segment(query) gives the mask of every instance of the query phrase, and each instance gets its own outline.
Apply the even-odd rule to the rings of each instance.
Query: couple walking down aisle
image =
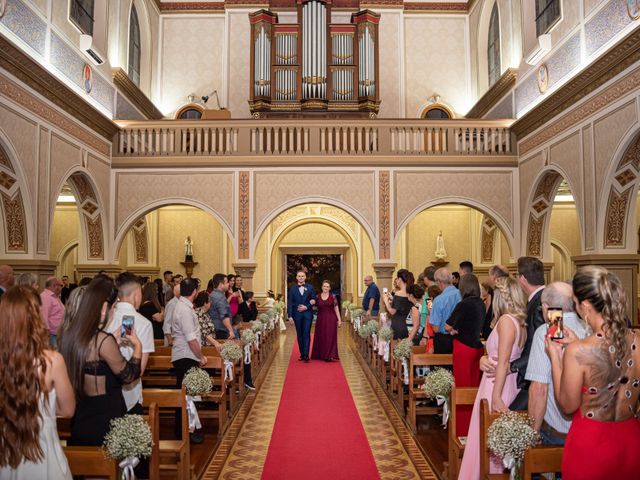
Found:
[[[296,275],[296,283],[289,288],[287,303],[288,317],[289,321],[295,324],[300,355],[299,359],[308,362],[309,358],[311,327],[313,319],[312,307],[317,305],[318,311],[311,358],[328,361],[339,360],[337,344],[337,329],[341,324],[339,308],[335,299],[331,293],[331,284],[327,281],[323,281],[321,294],[317,296],[312,285],[306,283],[306,275],[304,271],[298,271]]]

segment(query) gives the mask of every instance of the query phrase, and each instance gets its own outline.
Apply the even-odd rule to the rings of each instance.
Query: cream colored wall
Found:
[[[78,209],[76,205],[59,205],[55,209],[53,220],[51,235],[49,259],[55,261],[61,261],[56,273],[58,275],[68,275],[73,281],[73,275],[78,249],[76,245],[71,252],[69,252],[72,242],[80,242],[80,225]]]
[[[572,256],[576,256],[581,254],[580,233],[578,219],[576,209],[574,204],[555,204],[551,212],[549,236],[552,242],[559,242],[568,249]]]
[[[379,73],[380,97],[381,101],[379,117],[384,118],[399,118],[406,114],[402,110],[403,103],[402,52],[402,45],[403,39],[401,33],[402,29],[403,17],[400,12],[390,12],[383,10],[377,12],[381,14],[379,26],[379,58],[380,62]],[[407,116],[414,116],[413,112],[406,112]]]

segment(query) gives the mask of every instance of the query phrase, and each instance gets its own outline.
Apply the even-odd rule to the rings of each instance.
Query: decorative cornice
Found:
[[[404,10],[408,12],[417,13],[467,13],[469,10],[471,2],[459,2],[455,3],[441,2],[403,2],[399,3],[404,5]],[[378,0],[373,0],[374,5]]]
[[[52,74],[12,43],[5,36],[0,35],[0,68],[2,68],[44,97],[111,142],[119,127],[84,100]]]
[[[564,111],[568,109],[601,86],[632,65],[640,59],[640,29],[635,29],[592,64],[577,75],[529,112],[513,124],[512,130],[519,139],[528,135]]]
[[[112,76],[114,84],[125,97],[133,103],[135,107],[139,109],[148,119],[160,119],[164,118],[163,114],[155,106],[129,77],[125,71],[122,68],[112,69]]]
[[[225,10],[225,1],[217,2],[172,2],[166,3],[155,0],[161,13],[211,13],[213,12],[218,13]],[[251,0],[251,4],[254,5],[258,2]]]
[[[513,68],[508,68],[500,78],[477,102],[466,115],[466,118],[481,118],[493,108],[503,97],[507,93],[515,86],[518,70]]]

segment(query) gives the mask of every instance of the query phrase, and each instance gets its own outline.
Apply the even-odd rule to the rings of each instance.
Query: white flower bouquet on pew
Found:
[[[346,300],[342,302],[342,307],[344,311],[345,319],[346,322],[347,318],[347,317],[349,313],[350,313],[354,306],[350,301]]]
[[[446,428],[449,416],[449,400],[454,380],[453,374],[450,370],[442,368],[435,368],[426,375],[423,386],[422,388],[427,398],[436,400],[437,404],[443,406],[443,418],[442,425]]]
[[[264,325],[261,321],[257,320],[252,322],[251,323],[251,329],[254,334],[256,334],[261,333],[264,329]]]
[[[257,339],[256,334],[252,330],[246,329],[242,331],[241,339],[243,344],[244,356],[244,363],[248,364],[251,363],[251,344],[255,343]]]
[[[151,430],[148,424],[141,415],[124,415],[126,416],[111,420],[110,425],[110,429],[105,437],[103,446],[107,457],[118,461],[120,469],[123,469],[122,477],[125,479],[134,479],[135,477],[133,469],[139,464],[140,458],[146,458],[150,456],[152,452],[152,435]]]
[[[413,343],[407,337],[398,343],[394,348],[393,354],[394,358],[398,359],[402,361],[402,365],[403,383],[408,386],[409,380],[409,374],[408,359],[412,353]]]
[[[194,397],[204,395],[212,391],[212,385],[211,378],[205,370],[197,367],[192,367],[185,375],[182,383],[186,388],[187,395]]]
[[[238,342],[234,341],[228,341],[224,343],[224,344],[220,352],[220,354],[223,360],[224,368],[224,381],[233,380],[234,370],[234,365],[241,359],[243,355],[243,351]]]
[[[524,413],[512,411],[507,411],[499,416],[490,426],[487,433],[487,440],[488,446],[491,452],[502,459],[505,468],[510,469],[510,478],[514,479],[519,477],[520,467],[526,450],[536,445],[540,440],[539,433],[532,428],[532,419]]]
[[[388,363],[389,357],[390,342],[393,337],[393,331],[389,326],[385,326],[380,329],[378,334],[379,338],[378,351],[379,355],[383,356],[383,360]]]
[[[370,328],[369,325],[363,325],[358,331],[359,336],[364,339],[368,338],[371,334],[372,333]]]
[[[379,337],[381,341],[389,342],[393,337],[393,331],[390,327],[384,326],[386,327],[382,327],[379,331]]]

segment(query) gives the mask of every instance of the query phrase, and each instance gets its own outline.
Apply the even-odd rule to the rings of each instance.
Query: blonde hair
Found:
[[[516,318],[521,329],[519,337],[519,347],[523,348],[526,341],[526,299],[523,291],[516,280],[511,277],[503,277],[497,279],[494,289],[492,305],[494,316],[491,326],[493,329],[501,316],[506,314]]]

